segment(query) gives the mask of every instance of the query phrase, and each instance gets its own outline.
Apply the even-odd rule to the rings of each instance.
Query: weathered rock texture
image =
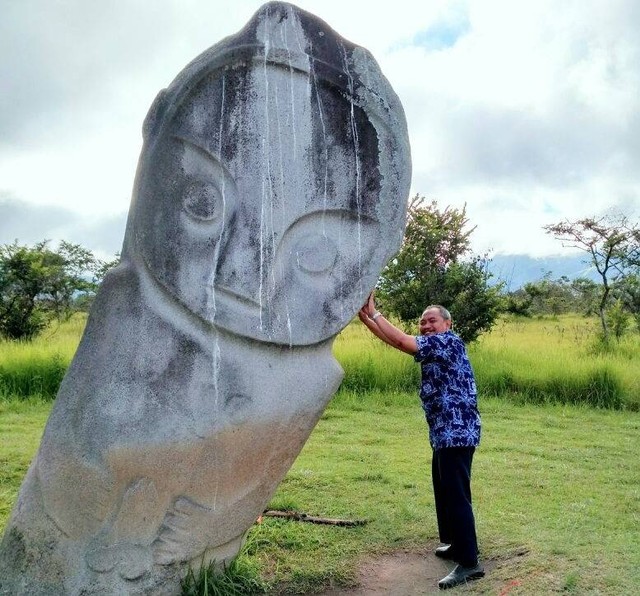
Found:
[[[144,124],[144,140],[120,265],[107,276],[93,307],[83,339],[60,390],[37,455],[28,472],[2,542],[0,557],[0,594],[175,594],[189,564],[230,559],[239,551],[245,533],[265,507],[339,384],[343,373],[331,353],[332,339],[353,317],[401,241],[410,174],[410,158],[405,119],[399,101],[369,52],[340,38],[325,23],[287,3],[266,4],[239,33],[220,42],[190,63],[155,101]]]

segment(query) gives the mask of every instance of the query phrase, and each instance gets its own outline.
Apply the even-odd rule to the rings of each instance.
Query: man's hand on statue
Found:
[[[366,305],[365,304],[366,311],[369,317],[371,317],[376,311],[374,295],[375,293],[373,290],[368,297]]]

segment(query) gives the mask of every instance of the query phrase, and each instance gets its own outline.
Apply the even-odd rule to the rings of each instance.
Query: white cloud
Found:
[[[101,216],[87,217],[59,206],[36,206],[21,201],[4,193],[0,193],[0,244],[6,244],[17,241],[21,244],[32,245],[43,240],[50,240],[55,245],[61,240],[77,243],[93,251],[96,256],[105,260],[111,260],[116,252],[120,250],[124,233],[126,219],[123,213],[109,217]]]
[[[299,0],[298,5],[320,16],[343,36],[370,49],[401,98],[407,114],[413,153],[413,191],[455,206],[467,204],[478,251],[490,247],[499,252],[556,253],[557,247],[540,228],[550,221],[600,213],[617,204],[629,212],[640,209],[640,18],[640,4],[632,0],[536,1],[488,0],[481,2],[396,0],[392,6],[340,0]],[[209,0],[132,0],[128,4],[33,0],[3,3],[0,34],[0,190],[31,204],[69,209],[83,216],[111,217],[127,210],[141,141],[140,130],[145,113],[158,90],[167,85],[188,61],[218,40],[239,30],[262,3],[256,0],[237,0],[222,8]]]

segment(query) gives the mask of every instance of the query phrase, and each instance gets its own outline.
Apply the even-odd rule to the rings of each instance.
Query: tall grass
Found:
[[[42,335],[30,342],[0,340],[0,399],[10,397],[26,398],[37,396],[47,399],[53,399],[57,393],[59,386],[81,338],[86,320],[86,315],[76,314],[70,320],[63,323],[54,323],[48,327]]]
[[[483,393],[498,396],[512,394],[511,399],[529,403],[583,403],[591,406],[640,411],[640,334],[634,331],[606,350],[600,342],[597,321],[577,316],[565,316],[558,319],[503,319],[490,334],[481,337],[469,350],[480,389]]]
[[[598,325],[595,319],[567,315],[557,319],[527,319],[505,318],[489,333],[480,337],[478,341],[468,347],[481,395],[507,397],[513,401],[527,403],[583,404],[604,408],[640,410],[640,333],[630,333],[606,350],[598,340]],[[419,385],[420,370],[411,357],[389,348],[372,335],[356,320],[342,332],[334,344],[334,353],[346,371],[342,389],[359,392],[376,391],[416,391]]]
[[[512,401],[530,403],[584,404],[597,407],[640,411],[640,333],[634,330],[607,348],[598,342],[598,321],[567,314],[556,319],[502,319],[491,332],[480,337],[478,341],[468,347],[481,394],[507,397]],[[30,343],[0,342],[0,398],[11,396],[22,398],[38,395],[50,400],[55,397],[60,383],[80,339],[85,323],[85,316],[77,315],[67,323],[50,327],[41,337]],[[349,392],[363,393],[373,391],[387,393],[416,392],[419,385],[420,370],[411,357],[388,347],[374,337],[356,320],[339,335],[334,344],[334,353],[346,371],[341,390]]]
[[[345,391],[354,391],[359,393],[373,391],[399,392],[406,391],[414,391],[418,386],[420,375],[420,370],[411,357],[387,346],[368,332],[359,321],[352,323],[339,335],[334,344],[333,352],[345,371],[345,375],[341,387]]]
[[[203,565],[196,571],[189,569],[188,574],[181,583],[181,596],[245,596],[249,594],[264,594],[267,590],[267,584],[260,579],[258,566],[246,556],[244,552],[221,570],[217,569],[214,560],[208,565]]]

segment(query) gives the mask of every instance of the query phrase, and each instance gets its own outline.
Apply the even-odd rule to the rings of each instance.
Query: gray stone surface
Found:
[[[38,452],[26,476],[0,548],[0,594],[176,594],[188,565],[229,560],[237,553],[246,532],[265,507],[339,385],[343,372],[330,352],[334,336],[352,319],[401,241],[410,176],[410,156],[405,119],[398,99],[369,53],[339,37],[327,24],[289,4],[271,3],[260,9],[244,29],[195,58],[156,99],[144,123],[144,138],[120,265],[107,275],[91,312],[85,333],[60,390]]]

